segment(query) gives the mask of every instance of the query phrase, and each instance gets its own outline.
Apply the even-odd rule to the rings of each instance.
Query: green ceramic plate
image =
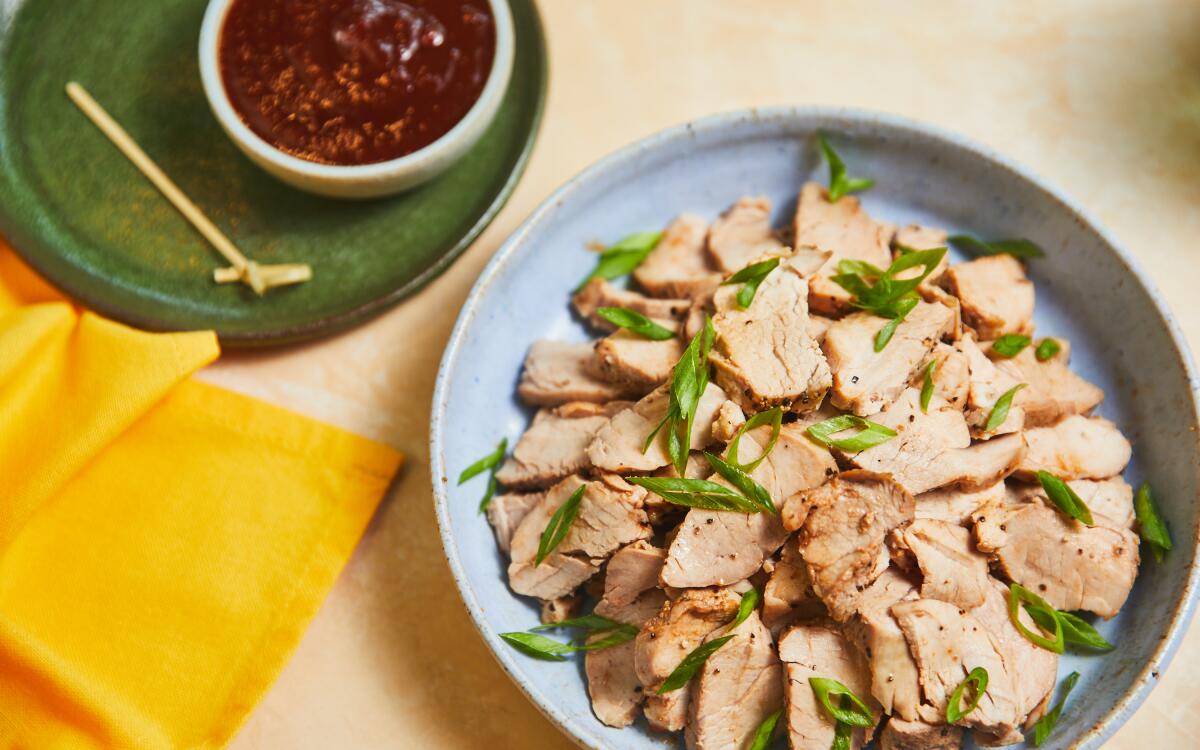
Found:
[[[532,0],[511,0],[517,43],[512,81],[497,119],[475,148],[441,178],[399,197],[369,202],[344,202],[311,196],[282,185],[248,162],[223,134],[204,97],[197,68],[198,35],[206,0],[29,0],[14,10],[0,7],[0,230],[24,258],[61,289],[100,313],[149,330],[215,329],[227,345],[259,345],[291,342],[337,331],[378,313],[424,285],[450,265],[492,219],[514,188],[535,138],[545,94],[547,67],[540,21]],[[314,266],[314,280],[300,286],[274,290],[260,299],[242,285],[215,285],[209,278],[221,259],[65,96],[63,86],[69,79],[81,81],[198,205],[252,258],[262,263],[304,261]]]

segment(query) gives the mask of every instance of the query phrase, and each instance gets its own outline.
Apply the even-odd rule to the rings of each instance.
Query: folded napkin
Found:
[[[228,741],[279,672],[351,552],[402,459],[393,449],[187,377],[219,354],[213,333],[148,334],[72,308],[0,245],[0,749],[218,748]]]

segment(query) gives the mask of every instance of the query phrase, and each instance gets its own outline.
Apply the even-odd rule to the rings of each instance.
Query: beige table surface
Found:
[[[504,676],[473,629],[445,564],[435,523],[428,470],[427,427],[436,367],[455,316],[475,277],[506,236],[559,184],[605,153],[662,127],[715,112],[756,105],[819,103],[876,108],[936,123],[983,142],[1038,170],[1090,209],[1137,254],[1179,317],[1194,349],[1200,344],[1200,177],[1200,4],[1192,0],[1116,0],[1104,2],[878,2],[774,0],[542,0],[553,78],[542,133],[527,173],[509,204],[473,248],[445,276],[386,316],[339,338],[267,355],[227,356],[203,377],[391,443],[408,453],[409,463],[288,666],[232,745],[239,750],[375,748],[567,748],[571,746]],[[1196,747],[1200,724],[1200,630],[1194,628],[1162,684],[1108,747],[1127,749]]]

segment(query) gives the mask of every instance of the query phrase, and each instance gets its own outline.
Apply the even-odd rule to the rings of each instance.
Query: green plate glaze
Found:
[[[430,281],[451,264],[494,217],[517,183],[535,138],[545,96],[547,65],[540,20],[532,0],[510,0],[516,30],[516,53],[511,84],[495,122],[473,150],[441,178],[397,197],[367,202],[346,202],[310,196],[281,184],[250,163],[226,137],[210,111],[201,87],[197,64],[198,36],[206,0],[33,0],[21,5],[0,2],[0,231],[35,269],[86,306],[126,323],[153,330],[215,329],[226,345],[252,346],[293,342],[344,329],[382,311]],[[64,84],[71,79],[80,81],[184,190],[252,258],[261,263],[308,261],[314,268],[313,281],[258,297],[242,285],[216,285],[209,279],[222,260],[65,96]]]

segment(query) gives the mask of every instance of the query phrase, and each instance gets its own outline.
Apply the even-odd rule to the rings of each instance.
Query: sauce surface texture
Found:
[[[496,35],[488,3],[436,0],[235,0],[226,17],[219,44],[220,69],[225,89],[236,112],[255,133],[278,149],[309,161],[341,165],[368,164],[405,156],[435,141],[463,118],[478,98],[492,68]]]

